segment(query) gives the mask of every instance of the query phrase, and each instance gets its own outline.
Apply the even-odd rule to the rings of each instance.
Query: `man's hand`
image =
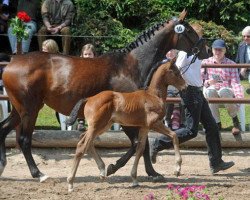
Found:
[[[245,77],[246,79],[246,74],[247,68],[241,68],[240,73],[244,79]]]
[[[56,34],[61,30],[60,26],[55,27],[51,26],[46,28],[48,29],[47,30],[52,34]]]

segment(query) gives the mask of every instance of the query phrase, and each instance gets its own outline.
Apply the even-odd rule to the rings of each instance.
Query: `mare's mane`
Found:
[[[145,82],[144,81],[144,85],[143,88],[146,89],[147,89],[148,85],[149,86],[152,79],[153,75],[155,72],[159,67],[160,66],[165,63],[170,61],[168,60],[168,58],[167,60],[165,60],[158,62],[155,64],[154,65],[150,70],[149,74],[148,75]]]
[[[155,35],[155,31],[157,31],[161,28],[159,27],[164,27],[164,24],[169,22],[169,20],[161,22],[160,22],[154,25],[141,33],[136,39],[136,40],[130,43],[125,47],[121,49],[118,49],[117,52],[126,53],[127,53],[138,47],[151,39],[152,38],[150,37]]]

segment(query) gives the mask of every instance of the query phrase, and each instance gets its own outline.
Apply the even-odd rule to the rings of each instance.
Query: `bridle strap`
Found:
[[[196,61],[197,58],[199,53],[200,53],[199,45],[204,41],[204,38],[199,38],[199,39],[195,44],[193,48],[191,50],[193,55],[194,55],[191,61],[188,65],[184,66],[181,68],[180,69],[181,75],[185,74],[191,65],[192,64]],[[187,36],[186,31],[182,32],[184,33],[176,33],[177,37],[175,37],[176,39],[174,40],[175,44],[175,46],[177,46],[179,39],[179,35],[181,34],[185,36],[191,43],[192,41],[188,35]],[[186,24],[183,21],[184,25]]]

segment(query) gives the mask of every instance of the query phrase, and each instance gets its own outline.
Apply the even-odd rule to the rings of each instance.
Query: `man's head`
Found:
[[[226,45],[225,41],[221,39],[218,39],[214,41],[212,45],[212,51],[213,55],[215,58],[220,60],[224,58],[226,51]]]
[[[246,26],[242,31],[242,33],[243,41],[247,43],[246,44],[250,45],[250,26]]]

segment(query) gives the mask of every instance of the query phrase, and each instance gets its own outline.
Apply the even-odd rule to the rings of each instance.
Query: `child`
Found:
[[[94,58],[95,56],[95,49],[93,45],[91,44],[87,44],[82,47],[82,48],[80,57],[87,58]]]
[[[54,53],[59,53],[59,49],[58,45],[55,40],[51,39],[48,39],[44,41],[42,45],[42,50],[43,52]]]

